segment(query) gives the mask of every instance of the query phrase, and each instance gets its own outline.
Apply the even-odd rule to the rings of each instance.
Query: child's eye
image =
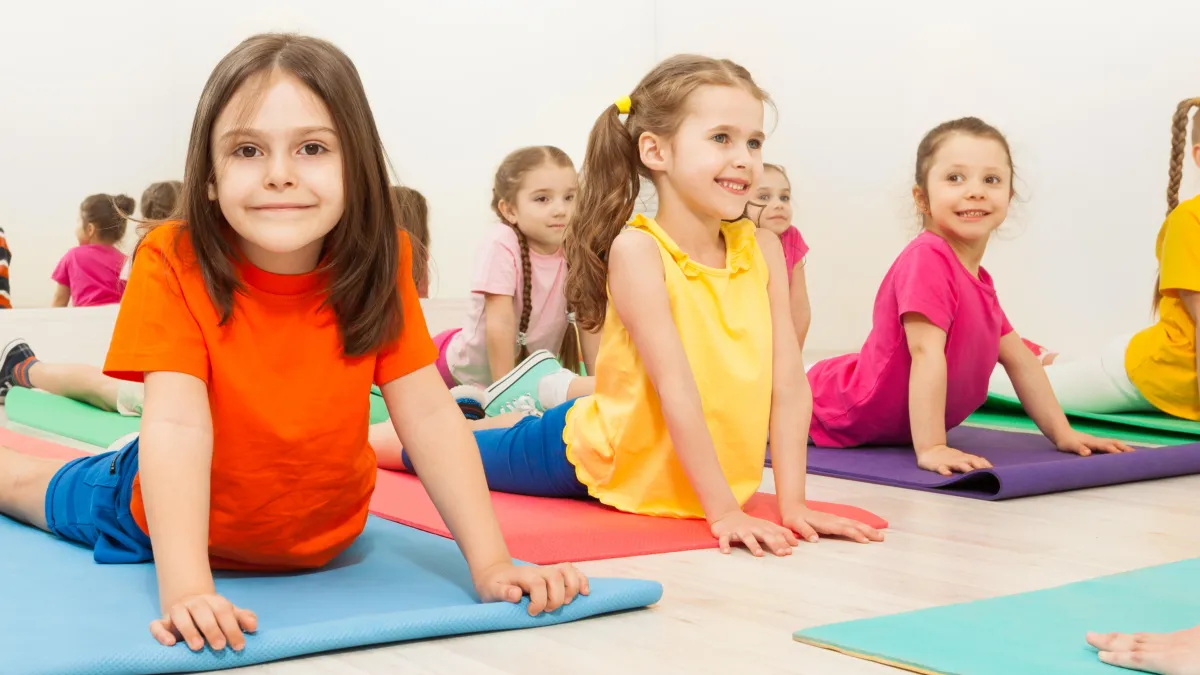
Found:
[[[985,181],[992,184],[1001,184],[1001,178],[993,175],[994,176],[988,176]]]
[[[756,150],[761,149],[762,145],[762,141],[757,139],[753,139],[749,141],[748,145],[751,149]]]
[[[953,183],[956,182],[960,182],[965,178],[960,174],[957,173],[948,175],[946,180]]]
[[[725,143],[728,139],[728,135],[723,133],[719,133],[714,135],[711,139],[719,143]]]
[[[765,202],[770,199],[770,193],[759,193],[756,197],[756,201]]]
[[[545,202],[549,200],[546,196],[542,195],[542,196],[535,197],[535,201],[540,202]]]
[[[249,145],[244,145],[236,148],[234,152],[235,155],[245,158],[253,158],[258,151],[258,149]]]
[[[568,195],[566,198],[567,201],[574,201],[575,197],[575,195]]]
[[[786,196],[781,196],[781,201],[786,202],[790,202],[790,196],[784,195]]]
[[[314,156],[326,151],[325,147],[317,143],[309,143],[301,146],[301,153],[310,156]]]

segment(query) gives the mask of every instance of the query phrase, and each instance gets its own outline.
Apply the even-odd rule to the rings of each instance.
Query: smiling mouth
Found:
[[[991,214],[990,212],[981,210],[968,210],[964,211],[957,211],[956,215],[963,218],[981,218]]]
[[[272,205],[267,205],[252,207],[252,210],[258,211],[275,212],[280,212],[299,211],[314,207],[312,205],[290,204],[270,204]]]
[[[715,182],[728,191],[740,195],[745,194],[748,190],[749,183],[740,180],[722,179],[717,179]]]

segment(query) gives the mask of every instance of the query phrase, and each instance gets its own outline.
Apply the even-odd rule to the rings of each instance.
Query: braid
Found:
[[[529,324],[532,310],[532,279],[530,255],[528,243],[525,236],[516,225],[510,225],[516,233],[520,247],[522,271],[523,291],[523,305],[518,327],[518,340],[520,347],[516,360],[518,364],[528,356],[528,347],[526,343],[525,334]]]
[[[1200,105],[1200,99],[1186,99],[1178,104],[1177,109],[1172,120],[1171,146],[1169,166],[1169,178],[1167,192],[1168,216],[1179,206],[1179,192],[1182,180],[1183,168],[1188,125],[1188,115],[1192,108]],[[1155,280],[1152,308],[1152,312],[1156,311],[1162,296],[1160,288],[1161,276],[1161,270]]]

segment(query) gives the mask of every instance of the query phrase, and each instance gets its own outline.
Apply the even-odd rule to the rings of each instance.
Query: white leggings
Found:
[[[1045,369],[1057,399],[1065,410],[1093,413],[1156,412],[1155,407],[1147,401],[1129,379],[1125,367],[1125,354],[1132,335],[1126,335],[1112,341],[1101,350],[1075,359],[1065,359],[1062,355]],[[998,365],[989,382],[989,393],[1016,398],[1016,393],[1004,368]]]

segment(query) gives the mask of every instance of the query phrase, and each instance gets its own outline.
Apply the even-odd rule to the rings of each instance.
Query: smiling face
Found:
[[[773,166],[765,169],[759,182],[755,187],[747,213],[759,226],[779,235],[783,234],[791,226],[793,214],[790,183],[786,176],[777,168]]]
[[[275,70],[250,78],[239,88],[217,118],[212,133],[212,159],[215,172],[215,189],[209,192],[219,203],[221,212],[238,237],[242,252],[253,265],[275,273],[294,274],[314,269],[325,237],[342,218],[345,203],[342,160],[338,136],[327,105],[291,73]]]
[[[1005,221],[1013,193],[1011,164],[1007,150],[999,140],[962,133],[952,133],[943,140],[930,160],[924,188],[919,185],[913,188],[914,198],[923,215],[924,227],[944,238],[970,244],[983,242]]]
[[[561,166],[548,160],[523,175],[513,202],[501,201],[500,208],[506,220],[515,224],[526,237],[531,248],[539,253],[550,254],[561,248],[566,226],[573,212],[578,185],[576,170],[571,166]]]
[[[682,120],[669,142],[645,133],[639,143],[644,164],[654,172],[662,172],[666,179],[659,193],[670,190],[696,215],[717,220],[736,220],[744,214],[750,195],[750,187],[761,180],[763,168],[761,152],[764,138],[763,127],[764,105],[761,101],[743,87],[707,85],[697,88],[687,99]]]

